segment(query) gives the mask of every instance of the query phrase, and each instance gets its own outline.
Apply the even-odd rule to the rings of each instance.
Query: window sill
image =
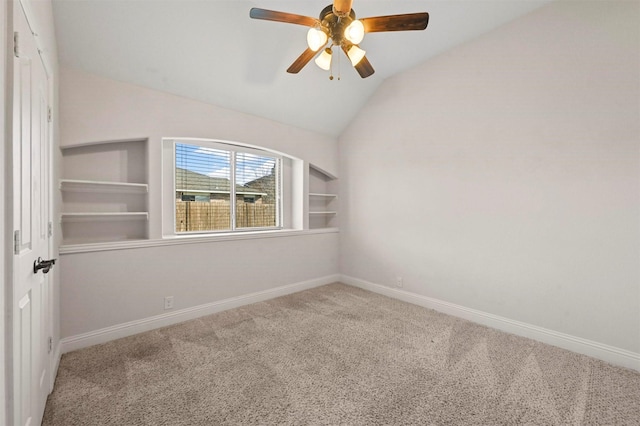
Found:
[[[251,240],[258,239],[313,235],[314,234],[335,233],[339,232],[338,228],[319,228],[321,229],[299,230],[288,229],[282,230],[258,231],[253,232],[251,231],[232,233],[208,234],[198,234],[167,236],[160,239],[148,239],[93,243],[61,245],[59,248],[59,255],[69,254],[116,250],[176,245],[206,243],[226,241]]]

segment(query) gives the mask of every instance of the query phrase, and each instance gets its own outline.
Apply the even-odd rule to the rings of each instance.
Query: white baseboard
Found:
[[[340,276],[336,274],[315,279],[282,286],[271,289],[209,303],[164,314],[154,316],[112,326],[82,334],[63,338],[60,342],[61,353],[66,353],[75,350],[103,343],[120,338],[171,325],[234,308],[271,299],[339,281]]]
[[[447,302],[402,290],[384,286],[348,276],[340,275],[340,282],[367,290],[400,300],[444,313],[513,334],[528,338],[585,355],[605,361],[612,364],[640,371],[640,354],[604,344],[517,321]]]

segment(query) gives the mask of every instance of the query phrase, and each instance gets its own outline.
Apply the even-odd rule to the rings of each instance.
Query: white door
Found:
[[[14,424],[35,426],[41,423],[47,396],[50,390],[50,337],[51,317],[48,277],[43,270],[34,271],[34,263],[41,259],[49,260],[48,228],[49,218],[49,163],[50,147],[48,113],[49,86],[47,74],[38,50],[35,39],[20,3],[15,1],[13,14],[17,48],[14,59],[13,151],[14,252],[13,301],[13,342]]]

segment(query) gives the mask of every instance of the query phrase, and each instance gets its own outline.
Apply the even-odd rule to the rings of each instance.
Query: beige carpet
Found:
[[[374,425],[378,424],[455,425],[557,425],[574,424],[597,425],[640,425],[640,374],[589,358],[345,285],[333,284],[66,354],[62,358],[54,390],[47,403],[44,425],[292,425]]]

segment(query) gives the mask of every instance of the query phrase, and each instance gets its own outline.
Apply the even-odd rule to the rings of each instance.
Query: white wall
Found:
[[[97,141],[105,141],[149,137],[149,193],[150,211],[161,211],[161,137],[187,137],[225,140],[257,145],[280,151],[313,163],[333,174],[337,174],[337,142],[333,138],[268,120],[178,96],[104,78],[73,69],[63,68],[61,72],[60,96],[61,100],[61,145],[65,146]],[[161,219],[158,214],[150,216],[150,237],[160,238],[162,231]]]
[[[334,232],[310,235],[177,245],[66,255],[62,255],[61,306],[61,331],[63,337],[75,336],[108,327],[165,313],[163,302],[165,296],[174,296],[174,311],[263,291],[290,284],[300,283],[337,274],[337,256],[338,236]]]
[[[341,274],[392,287],[399,274],[407,291],[634,352],[640,353],[640,163],[640,87],[639,2],[590,2],[556,2],[394,78],[387,80],[340,138],[341,216]]]
[[[338,273],[338,233],[299,233],[295,235],[260,239],[208,242],[83,253],[63,254],[61,258],[61,336],[70,337],[166,313],[162,304],[165,296],[173,296],[175,311],[287,285],[333,276]],[[337,142],[332,138],[215,106],[132,85],[106,79],[77,70],[63,69],[60,88],[61,136],[63,146],[90,142],[149,137],[149,159],[150,239],[161,240],[161,137],[188,137],[222,139],[257,145],[283,152],[313,163],[337,175]]]

